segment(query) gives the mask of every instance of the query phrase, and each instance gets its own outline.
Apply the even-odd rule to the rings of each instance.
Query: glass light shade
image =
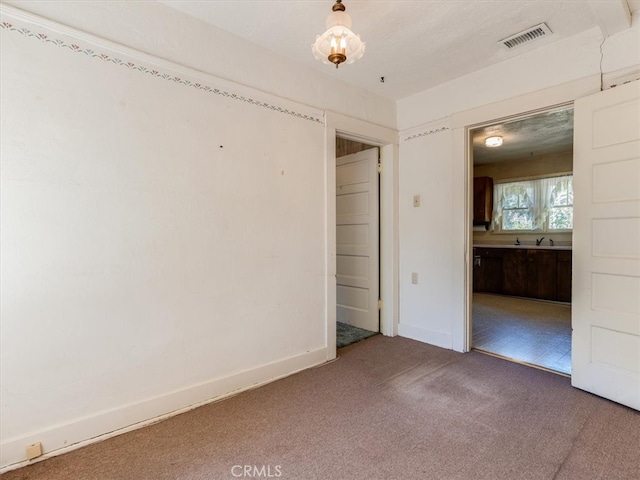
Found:
[[[502,137],[498,136],[493,136],[495,137],[489,137],[485,139],[485,145],[488,147],[497,147],[502,145],[503,141]]]
[[[358,35],[351,31],[351,20],[349,15],[343,11],[334,11],[327,17],[326,24],[327,29],[322,35],[318,35],[315,42],[312,45],[312,52],[317,59],[327,64],[334,64],[337,66],[341,63],[351,64],[363,56],[366,44],[362,41]],[[337,61],[333,60],[334,56],[344,56],[344,60]]]

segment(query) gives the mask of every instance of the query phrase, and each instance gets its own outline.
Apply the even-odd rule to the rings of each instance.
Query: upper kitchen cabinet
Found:
[[[474,177],[473,225],[484,225],[487,230],[492,220],[493,206],[493,179],[489,177]]]

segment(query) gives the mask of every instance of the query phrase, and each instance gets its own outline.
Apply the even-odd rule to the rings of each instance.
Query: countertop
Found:
[[[523,249],[556,250],[572,250],[572,246],[562,245],[558,246],[542,245],[538,246],[536,245],[520,244],[522,245],[504,244],[474,244],[473,247],[476,248],[493,248],[516,249]]]

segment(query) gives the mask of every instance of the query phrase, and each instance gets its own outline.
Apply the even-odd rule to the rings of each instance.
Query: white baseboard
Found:
[[[448,349],[452,349],[452,335],[450,334],[411,325],[400,323],[398,325],[398,335],[404,337],[430,344],[436,346]]]
[[[152,424],[198,407],[265,384],[326,362],[328,357],[327,348],[319,349],[264,365],[250,370],[205,382],[159,396],[105,411],[64,424],[52,426],[30,434],[10,439],[0,444],[0,473],[11,470],[55,456]],[[43,447],[44,455],[31,461],[26,460],[26,446],[40,441]]]

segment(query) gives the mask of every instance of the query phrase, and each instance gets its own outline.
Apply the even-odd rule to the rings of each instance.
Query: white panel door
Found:
[[[574,167],[573,294],[572,384],[576,387],[640,410],[640,81],[636,81],[575,101]]]
[[[379,312],[378,308],[379,288],[379,222],[378,179],[377,167],[378,161],[378,147],[336,159],[336,202],[337,224],[336,230],[337,266],[337,321],[372,331],[379,331]]]

